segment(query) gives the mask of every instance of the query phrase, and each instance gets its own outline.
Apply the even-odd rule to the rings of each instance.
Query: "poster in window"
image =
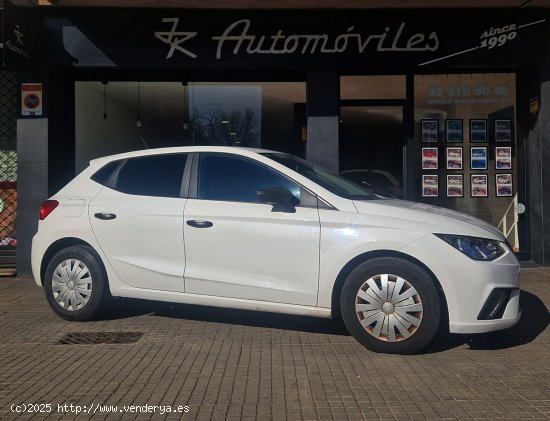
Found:
[[[470,169],[475,170],[484,170],[488,168],[487,161],[487,147],[470,147],[471,154],[470,161]]]
[[[512,174],[495,174],[496,188],[496,197],[505,197],[512,196],[513,194]]]
[[[435,143],[438,141],[439,123],[438,119],[421,119],[421,141],[428,143]]]
[[[463,175],[461,174],[459,175],[447,175],[447,197],[464,197],[463,180]]]
[[[471,174],[471,197],[488,197],[488,174]]]
[[[502,120],[495,120],[495,140],[498,142],[512,142],[512,121],[509,119],[504,119]]]
[[[495,167],[497,170],[504,169],[512,169],[512,156],[511,147],[496,147],[495,156]]]
[[[446,143],[462,143],[463,139],[463,119],[445,119],[446,127]]]
[[[438,170],[438,148],[424,147],[426,148],[422,148],[422,170]]]
[[[438,191],[438,175],[422,175],[422,197],[438,197],[439,192]]]
[[[470,142],[475,143],[487,143],[487,119],[470,119],[469,124],[470,122]]]
[[[463,170],[463,153],[462,147],[446,147],[446,168],[449,170]]]

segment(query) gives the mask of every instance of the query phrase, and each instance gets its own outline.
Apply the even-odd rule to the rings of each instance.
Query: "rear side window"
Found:
[[[180,196],[182,181],[188,154],[167,154],[133,158],[127,159],[111,182],[111,187],[120,192],[128,194],[145,196],[168,197],[176,198]]]
[[[94,181],[102,185],[106,185],[111,177],[122,161],[120,160],[116,160],[110,162],[105,165],[90,177]]]

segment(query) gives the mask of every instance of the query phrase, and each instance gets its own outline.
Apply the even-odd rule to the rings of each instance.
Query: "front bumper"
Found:
[[[449,329],[451,333],[481,333],[505,329],[513,325],[519,321],[521,314],[519,302],[520,293],[519,268],[519,263],[514,254],[510,251],[495,261],[490,262],[476,261],[471,259],[433,235],[428,235],[406,248],[402,252],[413,255],[425,264],[434,274],[440,283],[446,299],[449,317]],[[488,320],[482,320],[478,318],[494,291],[500,289],[510,290],[510,294],[504,306]]]

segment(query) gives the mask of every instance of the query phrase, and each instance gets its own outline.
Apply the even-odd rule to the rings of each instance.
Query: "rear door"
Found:
[[[163,154],[128,159],[89,205],[89,215],[93,231],[102,250],[113,268],[122,281],[134,287],[149,289],[184,292],[183,276],[185,267],[185,260],[183,236],[183,216],[186,199],[182,187],[188,154]]]

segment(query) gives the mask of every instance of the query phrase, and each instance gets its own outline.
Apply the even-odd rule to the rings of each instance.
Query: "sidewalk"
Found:
[[[482,335],[439,337],[423,354],[408,356],[375,354],[364,349],[348,334],[340,323],[330,320],[134,300],[117,300],[113,309],[101,320],[84,323],[70,323],[56,317],[47,305],[43,291],[29,278],[0,277],[0,419],[121,419],[273,420],[484,419],[550,419],[550,278],[550,268],[522,269],[522,320],[509,330]],[[144,333],[137,342],[125,344],[63,345],[56,343],[69,332]],[[21,413],[24,404],[40,404],[30,409],[44,412]]]

